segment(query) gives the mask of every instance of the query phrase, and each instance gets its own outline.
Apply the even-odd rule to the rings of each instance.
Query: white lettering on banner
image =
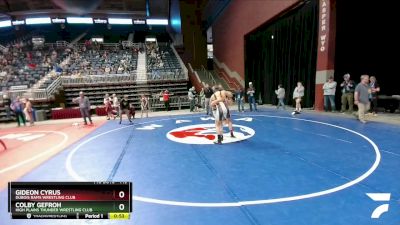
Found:
[[[327,5],[327,0],[321,0],[321,5],[320,12],[321,10],[320,19],[320,51],[323,52],[325,51],[326,47],[326,24],[328,24]]]
[[[53,21],[51,22],[56,23],[65,23],[66,19],[60,18],[55,18],[51,20]]]
[[[325,49],[326,37],[326,35],[324,35],[320,37],[321,41],[321,48],[320,49],[322,53]]]

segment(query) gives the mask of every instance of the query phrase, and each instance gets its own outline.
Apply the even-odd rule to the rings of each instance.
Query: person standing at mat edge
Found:
[[[323,85],[324,97],[324,108],[325,112],[327,112],[329,108],[329,104],[330,102],[331,111],[334,112],[335,112],[336,109],[335,104],[335,96],[337,83],[334,80],[332,76],[331,75],[328,79],[328,81]]]
[[[371,76],[370,79],[370,86],[371,90],[370,99],[371,103],[370,112],[373,116],[377,116],[378,97],[378,92],[380,92],[380,87],[375,77],[376,76]]]
[[[25,105],[24,112],[26,116],[26,117],[29,121],[30,122],[30,126],[33,126],[34,124],[33,110],[31,101],[27,98],[25,98]]]
[[[141,118],[143,118],[143,114],[145,113],[146,114],[146,118],[148,117],[149,105],[149,98],[147,97],[143,94],[142,94],[140,99],[141,105]]]
[[[90,113],[90,102],[88,97],[84,96],[84,93],[81,91],[79,94],[80,97],[74,99],[73,102],[79,104],[80,111],[84,121],[84,124],[87,125],[87,119],[86,119],[87,117],[89,121],[92,126],[93,124]]]
[[[238,88],[235,93],[235,99],[238,106],[238,112],[244,112],[244,96],[242,88]]]
[[[195,87],[193,87],[189,89],[188,94],[188,98],[190,102],[190,112],[194,112],[195,108],[195,105],[196,101],[195,103],[196,94]]]
[[[341,106],[341,113],[343,113],[346,111],[347,105],[348,104],[349,105],[348,112],[351,113],[353,112],[353,107],[354,91],[355,85],[354,81],[350,80],[350,73],[349,75],[348,73],[343,76],[344,81],[342,82],[340,86],[342,87]]]
[[[369,76],[367,75],[362,75],[361,77],[361,81],[357,86],[355,89],[354,96],[354,102],[358,107],[358,118],[362,123],[366,123],[365,116],[366,112],[368,111],[370,107],[370,103],[369,96],[371,92],[371,89],[369,85]]]
[[[26,122],[25,117],[23,113],[23,111],[24,107],[22,102],[21,101],[19,96],[17,96],[15,100],[12,102],[10,106],[11,110],[15,113],[18,125],[18,128],[21,124],[20,125],[21,121],[24,125],[25,126],[26,126]]]
[[[163,100],[165,105],[166,111],[170,111],[170,103],[169,105],[170,101],[170,95],[171,95],[168,90],[165,90],[163,94]]]
[[[253,111],[253,106],[254,108],[254,110],[257,111],[257,104],[255,98],[255,88],[253,87],[253,83],[251,82],[249,82],[249,88],[247,90],[248,99],[250,111]]]
[[[210,99],[213,94],[213,90],[211,88],[207,83],[205,86],[204,93],[205,97],[205,101],[206,115],[211,115],[210,104]]]
[[[275,92],[277,96],[278,102],[277,108],[278,110],[281,105],[283,108],[283,110],[286,110],[284,101],[285,97],[285,90],[280,83],[278,86],[278,88]]]
[[[112,102],[109,96],[109,94],[106,94],[103,101],[105,110],[107,115],[106,114],[106,119],[109,120],[111,120],[109,119],[113,116],[112,113],[113,109],[112,108]],[[114,118],[115,120],[115,115]]]
[[[131,104],[130,100],[128,99],[128,95],[124,95],[122,100],[120,102],[120,111],[121,109],[120,115],[120,119],[119,124],[123,123],[122,122],[123,113],[124,114],[126,114],[128,119],[130,123],[132,123],[131,116],[130,106]]]
[[[120,116],[120,105],[117,95],[115,93],[112,95],[112,99],[113,107],[116,113],[116,116],[113,118],[118,117]]]
[[[295,101],[296,106],[295,107],[295,111],[291,115],[300,114],[301,110],[302,110],[301,105],[302,98],[304,95],[305,88],[304,87],[300,81],[299,83],[298,81],[297,86],[294,90],[293,94],[293,98]]]

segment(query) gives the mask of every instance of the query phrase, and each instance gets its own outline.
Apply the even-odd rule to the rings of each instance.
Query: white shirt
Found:
[[[117,97],[114,97],[113,100],[113,106],[115,107],[119,107],[119,102]]]
[[[336,90],[337,82],[333,81],[334,82],[327,82],[323,85],[324,95],[335,95]]]
[[[296,87],[293,93],[293,98],[300,98],[304,96],[304,87],[302,86],[298,87]]]

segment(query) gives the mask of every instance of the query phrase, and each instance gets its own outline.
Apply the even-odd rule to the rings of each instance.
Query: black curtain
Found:
[[[337,13],[336,28],[335,76],[335,80],[339,82],[343,80],[343,74],[350,73],[353,80],[359,83],[361,74],[375,75],[381,87],[381,94],[386,95],[391,95],[400,94],[400,89],[397,81],[400,77],[398,70],[398,50],[400,47],[398,27],[399,27],[398,20],[398,8],[391,4],[379,4],[375,1],[359,1],[337,0],[336,5]],[[336,95],[340,98],[340,94]]]
[[[318,42],[318,0],[311,0],[309,1],[304,1],[296,8],[273,20],[268,22],[245,36],[245,75],[246,89],[250,81],[255,85],[257,100],[260,93],[263,103],[274,104],[277,102],[275,92],[277,88],[278,84],[282,84],[286,91],[286,104],[293,104],[292,95],[293,91],[298,81],[302,82],[305,88],[305,95],[303,101],[304,107],[312,107],[314,102],[316,65]]]

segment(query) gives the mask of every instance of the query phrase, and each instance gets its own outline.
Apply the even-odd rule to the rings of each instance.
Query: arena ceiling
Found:
[[[149,8],[150,17],[164,18],[168,18],[169,14],[169,0],[0,0],[0,18],[16,18],[16,19],[41,15],[53,15],[57,16],[68,15],[113,15],[117,14],[122,16],[126,16],[140,18],[145,18],[147,15],[147,3]]]

